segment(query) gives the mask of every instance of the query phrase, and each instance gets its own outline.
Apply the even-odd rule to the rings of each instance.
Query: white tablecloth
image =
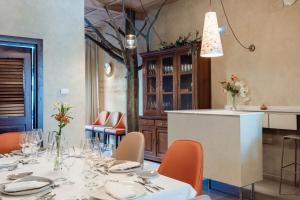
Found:
[[[153,193],[147,192],[147,194],[138,200],[147,200],[151,199],[160,200],[184,200],[189,199],[195,196],[196,194],[195,190],[188,184],[187,184],[161,175],[157,177],[150,180],[154,183],[166,189],[165,190],[158,192]],[[84,178],[84,172],[86,168],[85,166],[84,159],[76,158],[75,163],[70,172],[71,176],[71,180],[76,183],[72,185],[61,185],[52,191],[56,194],[55,199],[58,200],[65,200],[74,198],[75,196],[80,197],[80,196],[87,197],[89,192],[89,188],[85,186],[87,184],[88,180]],[[40,163],[38,164],[19,165],[18,169],[12,171],[8,171],[0,170],[0,183],[8,182],[7,175],[16,173],[32,171],[34,176],[40,176],[49,178],[53,180],[62,177],[66,177],[68,172],[64,169],[63,171],[58,173],[53,171],[53,163],[49,161],[44,157],[39,158]],[[135,176],[130,177],[125,174],[112,174],[108,175],[109,176],[100,175],[93,180],[95,182],[100,184],[107,180],[124,180],[133,181],[138,178]],[[2,195],[2,200],[19,199],[24,199],[24,196],[20,198],[18,197],[11,197]]]

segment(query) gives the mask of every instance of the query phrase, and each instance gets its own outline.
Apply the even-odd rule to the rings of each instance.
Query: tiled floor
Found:
[[[275,181],[267,180],[265,180],[256,184],[255,185],[255,189],[256,193],[255,194],[256,200],[300,200],[300,187],[295,187],[288,185],[283,185],[282,188],[282,195],[278,195],[278,189],[279,183]],[[203,191],[204,189],[204,193],[210,196],[212,200],[239,200],[238,195],[232,195],[217,191],[216,189],[210,190],[208,188],[207,184],[204,184]],[[148,161],[144,161],[144,168],[148,170],[153,170],[158,168],[160,164]],[[250,187],[245,189],[243,193],[245,198],[242,199],[250,199],[246,197],[249,196],[250,192]]]

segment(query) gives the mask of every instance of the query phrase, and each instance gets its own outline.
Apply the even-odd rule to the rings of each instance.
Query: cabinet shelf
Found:
[[[156,75],[147,75],[148,78],[156,78]]]
[[[147,95],[149,96],[152,95],[150,96],[156,95],[156,92],[147,92]]]
[[[173,95],[173,92],[162,92],[163,95]]]
[[[173,74],[162,74],[163,77],[173,76]]]
[[[190,92],[181,92],[179,93],[184,95],[187,94],[192,94],[192,91],[188,91]]]
[[[180,72],[180,75],[192,75],[192,72]]]

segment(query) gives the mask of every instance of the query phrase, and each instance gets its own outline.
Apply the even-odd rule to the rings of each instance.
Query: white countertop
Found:
[[[300,107],[296,106],[268,106],[268,109],[266,110],[262,110],[261,111],[260,106],[239,105],[238,107],[237,105],[237,110],[242,111],[257,112],[274,113],[280,113],[293,114],[300,115]],[[230,109],[231,106],[226,104],[225,109]]]
[[[224,115],[233,116],[250,115],[261,115],[264,113],[262,112],[254,112],[240,111],[236,111],[221,109],[202,109],[198,110],[182,110],[166,111],[164,112],[171,113],[188,114],[192,114],[209,115]]]

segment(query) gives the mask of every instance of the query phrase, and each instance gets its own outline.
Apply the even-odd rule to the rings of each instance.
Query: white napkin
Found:
[[[16,192],[26,190],[34,189],[43,187],[49,184],[49,182],[33,181],[26,181],[22,182],[17,182],[9,183],[5,185],[5,192]]]
[[[134,186],[130,185],[121,182],[117,182],[109,181],[104,185],[105,192],[115,198],[121,200],[129,199],[130,198],[134,198],[136,195],[136,193],[134,189]]]
[[[17,164],[18,160],[14,158],[1,158],[0,161],[0,167],[3,167],[15,165]]]
[[[127,161],[125,162],[120,164],[112,165],[114,166],[110,167],[110,171],[120,171],[129,169],[134,168],[140,167],[140,163],[139,162]]]

